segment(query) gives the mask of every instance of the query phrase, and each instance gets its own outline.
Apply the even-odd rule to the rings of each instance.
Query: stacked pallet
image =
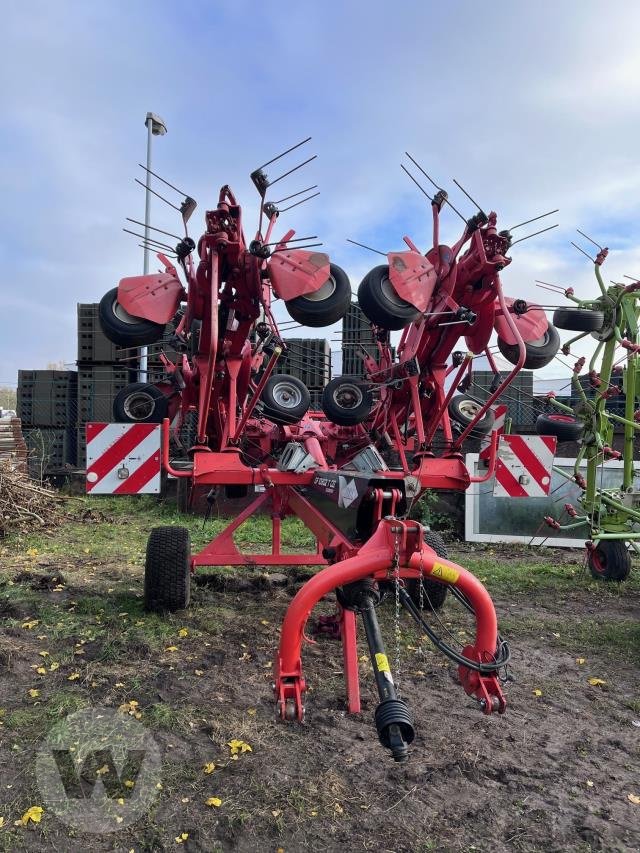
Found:
[[[18,377],[17,411],[28,452],[30,474],[40,479],[47,474],[68,469],[76,464],[75,424],[77,416],[77,375],[76,371],[56,370],[19,370]]]
[[[342,374],[355,377],[364,378],[365,372],[362,354],[363,349],[373,357],[377,357],[378,353],[377,345],[374,339],[371,324],[356,303],[352,303],[342,321],[342,346],[343,350],[342,369]]]
[[[21,428],[21,422],[19,418],[15,417],[7,417],[5,418],[0,418],[0,465],[8,466],[25,474],[27,470],[27,461],[28,451]]]
[[[331,380],[331,355],[329,342],[325,339],[307,339],[287,338],[285,342],[287,349],[281,356],[276,367],[277,372],[297,377],[304,383],[310,392],[312,408],[319,408],[324,386]]]

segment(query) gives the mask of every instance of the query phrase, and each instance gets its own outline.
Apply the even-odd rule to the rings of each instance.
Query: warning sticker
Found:
[[[432,577],[439,578],[449,583],[455,583],[459,577],[459,572],[453,568],[436,561],[434,564],[431,574]]]
[[[390,668],[388,660],[386,654],[380,653],[376,653],[375,658],[377,667],[380,672],[390,672]]]

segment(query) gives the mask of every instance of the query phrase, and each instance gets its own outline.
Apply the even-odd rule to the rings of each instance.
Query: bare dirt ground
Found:
[[[148,520],[123,516],[70,526],[52,536],[23,537],[0,544],[0,819],[0,849],[39,851],[297,851],[301,850],[408,851],[636,851],[640,844],[640,699],[638,688],[640,637],[640,585],[636,566],[631,580],[614,588],[592,582],[583,572],[580,555],[551,550],[451,548],[451,555],[484,579],[494,598],[503,634],[511,642],[513,682],[507,685],[508,713],[485,718],[457,683],[455,669],[402,619],[400,687],[413,713],[417,734],[408,763],[396,766],[377,741],[372,719],[377,700],[364,644],[361,650],[363,714],[345,715],[340,644],[323,636],[306,649],[304,661],[310,689],[304,726],[276,723],[270,671],[282,616],[306,572],[292,571],[274,584],[259,571],[233,570],[199,577],[190,610],[162,619],[142,611],[141,563]],[[135,824],[110,834],[97,835],[65,824],[43,803],[34,769],[34,754],[47,731],[64,715],[88,706],[118,708],[131,703],[163,751],[162,784],[152,808]],[[449,601],[440,615],[445,628],[464,641],[472,627],[457,605]],[[387,602],[380,610],[390,657],[394,655],[394,612]],[[41,822],[14,825],[30,806],[44,807]],[[232,759],[229,743],[236,738],[252,748]],[[220,805],[205,805],[214,796]]]

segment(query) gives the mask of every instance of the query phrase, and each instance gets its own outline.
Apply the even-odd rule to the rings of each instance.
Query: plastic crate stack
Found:
[[[363,347],[371,355],[375,357],[378,352],[370,322],[356,303],[352,303],[342,321],[342,346],[343,350],[342,365],[342,374],[361,378],[365,376],[364,364],[361,355]]]
[[[17,414],[22,426],[22,433],[27,447],[29,471],[32,476],[40,479],[47,474],[67,470],[76,466],[76,434],[78,374],[74,371],[60,370],[20,370],[18,374]]]
[[[539,414],[543,411],[544,403],[533,396],[533,372],[522,370],[514,379],[497,402],[507,405],[508,409],[507,415],[515,428],[533,428]],[[471,395],[481,400],[485,400],[489,397],[494,379],[494,374],[490,371],[473,371],[472,376],[472,384],[468,390]]]
[[[276,372],[294,376],[302,381],[308,388],[311,398],[311,408],[320,409],[323,388],[331,380],[331,355],[329,342],[325,339],[316,339],[288,338],[284,340],[288,349],[281,355],[276,368]]]

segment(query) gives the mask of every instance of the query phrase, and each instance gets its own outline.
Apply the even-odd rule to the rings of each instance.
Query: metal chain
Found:
[[[399,533],[395,533],[395,544],[392,565],[394,576],[395,604],[394,625],[395,652],[394,663],[394,679],[397,693],[400,695],[399,681],[400,677],[400,642],[401,638],[400,623],[400,572]]]

